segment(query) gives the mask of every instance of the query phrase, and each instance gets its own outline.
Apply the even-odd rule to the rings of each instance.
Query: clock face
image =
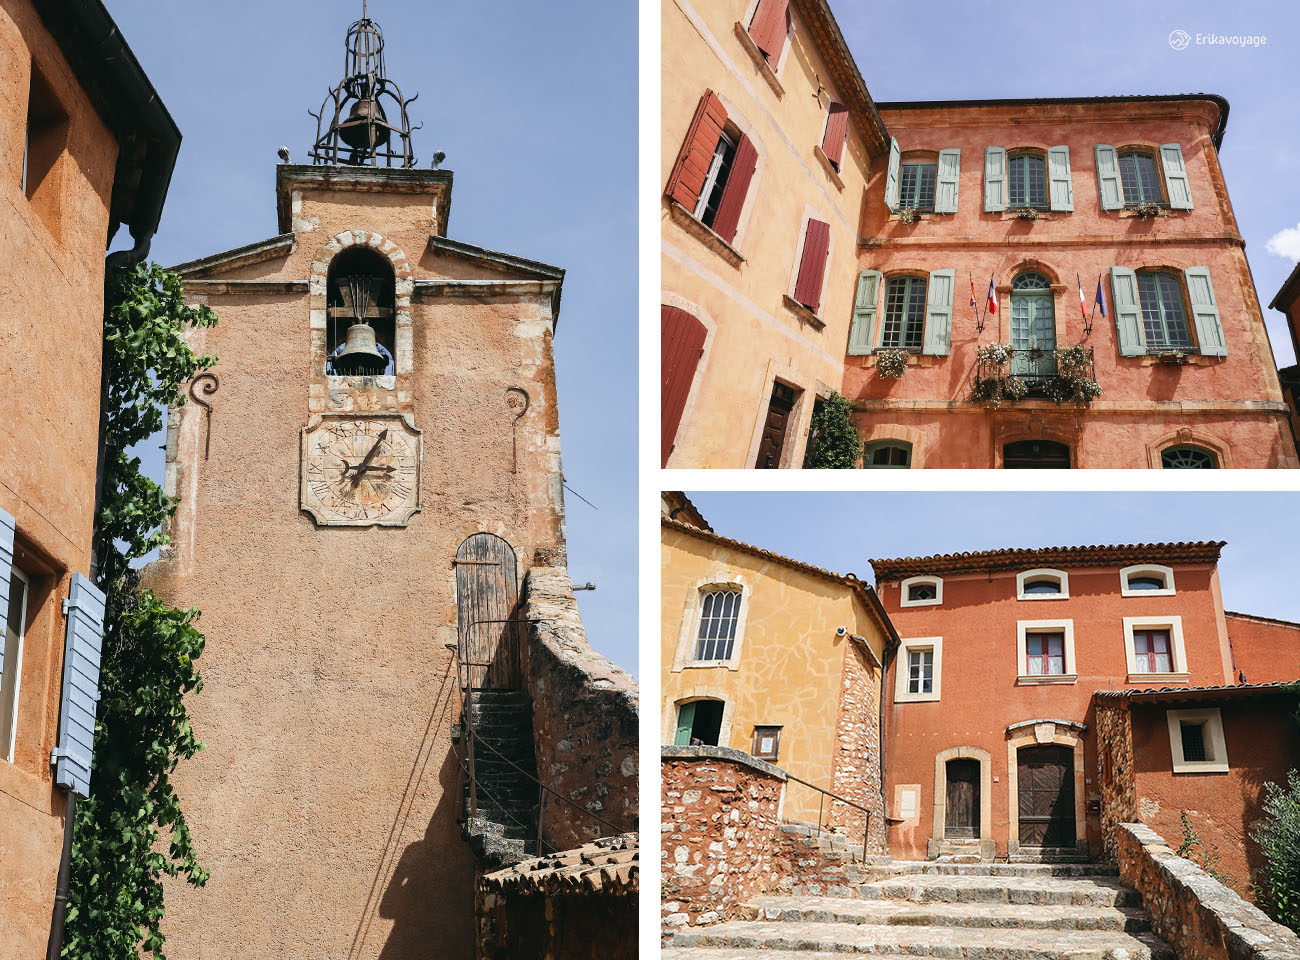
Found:
[[[368,526],[373,525],[403,526],[419,508],[421,433],[399,416],[326,416],[314,419],[302,432],[302,471],[300,487],[300,507],[311,514],[318,525]]]

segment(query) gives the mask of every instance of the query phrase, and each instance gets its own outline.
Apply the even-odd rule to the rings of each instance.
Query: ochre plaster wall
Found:
[[[459,701],[451,652],[456,640],[455,551],[466,536],[483,530],[504,537],[517,553],[520,579],[534,565],[564,565],[563,512],[549,293],[452,291],[425,298],[420,280],[481,278],[485,268],[428,249],[433,203],[429,194],[317,196],[305,185],[295,211],[296,247],[285,256],[204,276],[292,284],[284,292],[193,284],[188,293],[207,298],[221,322],[196,338],[195,347],[218,355],[219,391],[211,397],[210,455],[204,456],[205,418],[195,403],[180,408],[169,438],[169,486],[182,498],[170,549],[148,578],[169,602],[200,607],[208,644],[201,663],[206,688],[190,704],[196,732],[207,748],[179,769],[176,780],[210,883],[201,891],[174,884],[167,890],[169,954],[178,960],[236,953],[248,958],[279,958],[287,942],[301,958],[415,958],[437,942],[444,957],[472,955],[475,864],[457,829],[460,780],[449,736]],[[423,437],[421,508],[406,528],[318,528],[299,508],[299,435],[308,418],[312,378],[309,280],[317,250],[344,231],[376,232],[404,253],[417,289],[411,305],[414,344],[410,408]],[[518,472],[512,472],[513,410],[504,392],[512,386],[526,389],[532,402],[518,429]],[[495,280],[521,279],[504,270],[491,272]]]
[[[1235,669],[1243,673],[1248,684],[1300,680],[1300,624],[1252,617],[1248,615],[1229,613],[1226,618]]]
[[[681,223],[666,196],[661,198],[663,303],[686,310],[710,330],[668,466],[752,467],[775,378],[801,391],[786,437],[781,466],[801,467],[815,396],[825,396],[840,385],[853,293],[847,277],[856,275],[858,220],[870,159],[862,131],[852,119],[838,182],[815,152],[822,141],[828,98],[847,99],[833,90],[829,71],[796,10],[792,9],[793,36],[776,73],[784,93],[776,94],[736,34],[737,24],[750,22],[755,0],[668,0],[662,5],[663,59],[661,185],[667,183],[702,95],[711,88],[721,99],[730,117],[755,144],[759,157],[733,246],[742,259],[724,256]],[[801,319],[782,300],[793,284],[804,223],[809,216],[830,224],[831,242],[819,316],[823,329]]]
[[[849,587],[666,526],[662,542],[662,742],[673,743],[680,703],[707,697],[725,701],[722,745],[751,753],[755,725],[779,725],[783,727],[776,767],[876,810],[880,798],[848,775],[851,770],[879,764],[872,741],[878,722],[879,673],[852,641],[834,635],[838,625],[868,639],[879,658],[884,646],[881,630]],[[709,583],[742,583],[747,587],[744,630],[733,666],[689,666],[698,621],[698,605],[690,601]],[[785,818],[817,822],[821,794],[793,781],[788,784],[783,811]],[[847,662],[851,664],[855,695],[841,700]],[[836,806],[836,823],[851,823],[849,808]],[[826,801],[824,822],[830,822],[831,804]],[[679,653],[687,665],[676,666]],[[855,793],[838,791],[836,783]],[[846,771],[837,777],[837,765]]]
[[[1008,733],[1007,726],[1041,718],[1089,724],[1082,735],[1086,823],[1076,823],[1080,840],[1086,838],[1094,854],[1100,853],[1096,748],[1091,701],[1093,691],[1140,686],[1128,683],[1123,617],[1181,616],[1191,685],[1224,683],[1229,669],[1226,640],[1222,633],[1217,571],[1210,564],[1174,565],[1176,596],[1121,597],[1119,567],[1069,568],[1069,599],[1016,600],[1016,570],[944,576],[942,604],[901,608],[898,581],[878,584],[881,600],[905,644],[908,638],[942,637],[940,701],[895,702],[895,682],[902,654],[893,663],[885,678],[886,795],[890,817],[897,818],[897,787],[919,786],[918,816],[890,824],[890,851],[897,858],[924,858],[934,831],[935,758],[941,751],[970,746],[989,753],[991,768],[991,827],[998,857],[1007,855],[1011,826],[1009,738],[1034,735],[1033,727]],[[1017,620],[1072,619],[1078,681],[1066,684],[1018,685]]]
[[[65,793],[53,788],[49,759],[57,734],[65,620],[61,608],[72,572],[89,573],[98,434],[105,242],[117,145],[29,0],[0,1],[0,254],[6,282],[0,285],[0,490],[0,508],[16,518],[15,564],[32,577],[27,607],[13,764],[0,757],[0,944],[13,960],[37,960],[45,954],[62,842]],[[33,65],[49,86],[68,120],[63,147],[33,203],[20,188]]]
[[[865,441],[893,438],[913,442],[914,461],[929,467],[1000,467],[1004,443],[1039,437],[1069,444],[1075,467],[1160,467],[1159,449],[1174,443],[1196,443],[1217,452],[1222,467],[1297,466],[1274,363],[1244,248],[1211,138],[1218,110],[1206,101],[1177,103],[951,107],[928,109],[882,107],[881,116],[904,152],[961,148],[958,212],[907,225],[889,213],[884,201],[885,159],[875,160],[866,201],[859,266],[892,275],[953,268],[956,282],[950,356],[918,356],[900,380],[878,378],[871,357],[846,357],[842,393],[858,400],[858,428]],[[1019,401],[993,413],[968,401],[978,345],[1009,340],[1011,282],[1025,269],[1043,273],[1052,282],[1058,347],[1081,342],[1093,348],[1102,396],[1084,412],[1044,400]],[[1110,266],[1136,268],[1209,266],[1228,351],[1227,358],[1197,357],[1187,366],[1152,365],[1150,358],[1118,355]],[[1094,145],[1156,147],[1173,141],[1182,145],[1195,208],[1150,221],[1099,208]],[[1060,144],[1069,145],[1075,211],[1046,213],[1035,223],[1021,221],[1012,213],[984,213],[984,158],[986,146],[1045,149]],[[1086,337],[1078,301],[1078,277],[1090,306],[1100,274],[1110,318],[1096,316],[1092,334]],[[1001,305],[980,334],[969,301],[972,278],[981,315],[991,273]],[[835,280],[850,292],[856,283],[856,270]],[[877,344],[883,319],[883,306],[875,324]]]

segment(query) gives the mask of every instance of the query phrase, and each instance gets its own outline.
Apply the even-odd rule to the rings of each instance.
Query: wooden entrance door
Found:
[[[469,681],[474,689],[518,690],[522,687],[521,643],[522,627],[519,623],[505,622],[518,618],[516,554],[505,540],[492,534],[480,533],[469,537],[458,548],[455,561],[458,621],[458,650],[461,663],[468,665]]]
[[[755,467],[760,469],[769,468],[779,468],[781,456],[789,424],[789,418],[795,404],[795,392],[793,388],[779,382],[774,382]]]
[[[668,459],[675,445],[675,439],[707,337],[707,330],[700,321],[682,309],[662,304],[661,311],[661,406],[662,410],[661,431],[661,466],[666,467]]]
[[[980,765],[978,760],[967,758],[950,759],[946,763],[946,799],[945,838],[979,838],[980,782]]]
[[[1036,469],[1071,468],[1070,447],[1060,443],[1046,440],[1028,440],[1005,444],[1003,451],[1003,468],[1008,469]]]
[[[1018,752],[1018,784],[1019,840],[1022,845],[1046,847],[1073,847],[1077,838],[1074,811],[1074,786],[1073,751],[1068,747],[1053,745],[1020,748]]]

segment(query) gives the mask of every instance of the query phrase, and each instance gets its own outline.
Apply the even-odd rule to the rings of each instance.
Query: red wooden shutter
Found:
[[[707,331],[702,323],[682,309],[662,304],[661,313],[661,408],[662,412],[661,433],[661,466],[665,466],[675,443],[675,438],[704,345]]]
[[[734,240],[742,207],[756,167],[758,153],[752,142],[742,135],[736,149],[731,168],[713,223],[713,230],[729,244]]]
[[[811,218],[808,222],[801,263],[796,284],[794,299],[816,313],[819,307],[826,260],[829,247],[829,224]]]
[[[775,67],[780,56],[788,30],[787,22],[788,0],[760,0],[749,29],[749,33],[754,43],[764,55],[770,66]]]
[[[726,111],[718,98],[711,90],[707,90],[699,103],[666,189],[666,194],[688,210],[694,212],[727,117]]]
[[[848,116],[847,107],[833,100],[830,105],[822,149],[826,156],[838,169],[840,165],[846,138]]]

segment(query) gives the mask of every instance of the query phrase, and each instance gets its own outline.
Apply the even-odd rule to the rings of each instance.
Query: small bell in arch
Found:
[[[378,346],[375,331],[367,321],[371,305],[372,287],[380,281],[367,277],[350,277],[339,283],[340,294],[346,290],[347,299],[353,314],[353,322],[347,332],[343,348],[332,360],[331,367],[334,374],[342,376],[378,376],[384,373],[388,364],[388,359]]]

